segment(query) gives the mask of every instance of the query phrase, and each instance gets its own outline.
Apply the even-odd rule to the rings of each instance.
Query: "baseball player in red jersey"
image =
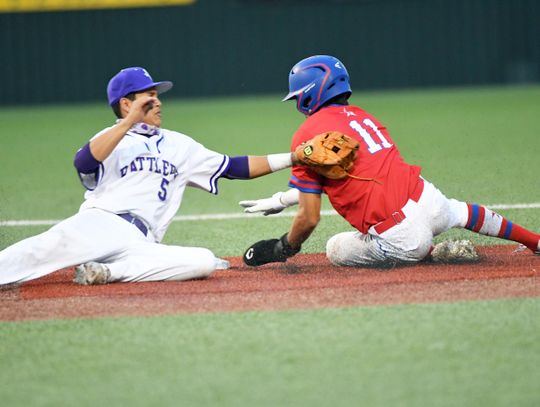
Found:
[[[304,59],[293,67],[289,76],[289,93],[284,100],[295,100],[298,111],[308,117],[293,136],[291,146],[292,152],[301,144],[322,133],[336,131],[344,134],[358,141],[360,145],[349,177],[342,179],[325,178],[309,166],[293,166],[289,186],[293,188],[287,192],[274,194],[271,198],[239,202],[249,212],[276,213],[288,206],[298,203],[299,209],[288,232],[279,239],[264,240],[254,244],[244,254],[245,263],[252,266],[285,260],[298,252],[319,222],[322,193],[326,193],[334,209],[358,231],[339,233],[327,242],[326,253],[332,264],[349,266],[366,266],[416,262],[429,258],[436,261],[475,260],[477,255],[472,243],[466,240],[442,242],[433,248],[433,237],[455,227],[465,228],[481,234],[498,237],[519,242],[538,254],[540,250],[540,235],[529,231],[480,205],[471,204],[448,198],[432,184],[420,176],[421,168],[405,162],[385,127],[375,117],[358,107],[348,105],[348,99],[352,93],[346,68],[337,58],[320,55]]]

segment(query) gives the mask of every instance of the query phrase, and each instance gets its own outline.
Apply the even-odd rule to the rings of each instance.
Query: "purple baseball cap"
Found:
[[[118,102],[121,98],[133,92],[138,92],[155,87],[159,95],[169,90],[173,87],[173,83],[169,81],[155,82],[153,80],[149,73],[143,68],[139,67],[124,68],[109,81],[107,89],[108,101],[111,106]]]

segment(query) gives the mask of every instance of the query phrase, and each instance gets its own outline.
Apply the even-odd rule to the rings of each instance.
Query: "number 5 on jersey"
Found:
[[[166,187],[168,186],[169,182],[166,178],[163,178],[161,184],[161,189],[158,193],[158,197],[161,201],[165,201],[167,197],[167,191]]]
[[[361,125],[357,120],[353,120],[349,123],[350,127],[356,131],[362,138],[368,146],[368,151],[372,154],[376,153],[384,148],[391,148],[393,145],[389,143],[382,133],[372,120],[367,118],[362,121]],[[380,143],[376,142],[366,127],[373,131],[379,139]],[[365,127],[361,126],[364,125]]]

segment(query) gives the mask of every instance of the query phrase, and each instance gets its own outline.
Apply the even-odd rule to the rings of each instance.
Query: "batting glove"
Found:
[[[288,258],[293,256],[299,252],[301,248],[292,248],[288,241],[288,234],[286,233],[279,239],[272,239],[259,241],[255,243],[247,249],[243,256],[244,263],[249,266],[258,266],[269,263],[276,262],[285,262]]]
[[[245,208],[244,213],[252,213],[263,212],[263,215],[266,216],[279,213],[288,206],[286,206],[281,202],[281,198],[284,192],[278,192],[271,196],[273,197],[256,200],[248,200],[240,201],[239,205]]]
[[[278,192],[271,196],[273,197],[256,200],[239,201],[239,205],[245,208],[244,212],[249,213],[263,212],[265,216],[278,213],[288,207],[298,204],[299,198],[299,190],[292,188],[284,192]]]

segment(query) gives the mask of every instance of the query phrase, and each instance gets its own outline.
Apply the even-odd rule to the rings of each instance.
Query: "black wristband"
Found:
[[[279,240],[275,247],[274,252],[278,257],[283,257],[288,258],[293,256],[298,253],[301,249],[301,246],[297,248],[296,249],[291,246],[288,241],[288,233],[285,233]]]

